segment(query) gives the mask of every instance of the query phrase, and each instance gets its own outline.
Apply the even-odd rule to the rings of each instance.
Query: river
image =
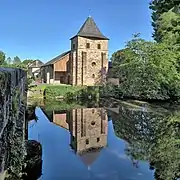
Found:
[[[179,173],[180,157],[180,151],[175,143],[177,139],[176,130],[170,124],[167,129],[167,119],[178,118],[177,110],[169,110],[158,105],[151,105],[147,103],[133,102],[123,101],[117,105],[109,107],[105,107],[96,105],[74,105],[58,102],[54,105],[50,103],[46,103],[41,107],[36,106],[35,113],[38,119],[29,121],[28,134],[28,139],[38,141],[42,146],[42,162],[41,166],[38,170],[38,175],[37,179],[42,180],[85,180],[89,179],[94,180],[156,180],[171,180]]]

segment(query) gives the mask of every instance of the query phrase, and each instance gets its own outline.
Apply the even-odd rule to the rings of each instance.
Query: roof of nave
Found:
[[[44,66],[50,65],[55,63],[60,60],[65,56],[69,54],[71,51],[67,51],[63,53],[54,58],[43,65]]]

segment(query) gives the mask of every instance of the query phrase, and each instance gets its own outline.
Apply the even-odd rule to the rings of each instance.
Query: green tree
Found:
[[[127,43],[127,48],[129,50],[124,53],[125,59],[117,63],[112,67],[120,79],[121,81],[120,88],[123,93],[125,97],[131,97],[139,99],[161,99],[161,100],[180,97],[179,85],[180,83],[180,76],[178,72],[178,64],[177,66],[178,57],[176,51],[173,51],[167,44],[163,43],[159,44],[154,42],[148,42],[139,38],[135,38]],[[118,62],[115,58],[114,61]]]
[[[0,51],[0,65],[3,65],[5,63],[5,59],[6,57],[4,52]]]
[[[128,48],[124,48],[126,49],[118,50],[118,51],[113,53],[111,59],[112,63],[113,71],[114,76],[117,77],[119,76],[119,71],[118,69],[120,64],[122,64],[126,61],[131,59],[130,58],[134,56],[136,54]]]
[[[7,61],[7,64],[11,64],[12,62],[11,58],[9,56],[6,61]]]
[[[172,45],[179,45],[180,43],[180,15],[178,14],[177,14],[171,10],[167,12],[162,14],[158,20],[157,19],[157,23],[158,29],[156,31],[158,35],[158,38],[160,42],[164,42],[168,43]]]
[[[17,56],[15,56],[13,62],[13,64],[20,64],[21,62],[20,58]]]
[[[23,61],[22,60],[22,64],[27,65],[35,60],[27,59]]]
[[[161,32],[158,31],[159,27],[159,23],[158,22],[161,17],[161,15],[162,15],[167,12],[173,9],[177,10],[175,11],[176,13],[179,6],[179,0],[153,0],[150,4],[150,8],[152,11],[152,25],[154,29],[154,33],[153,35],[154,39],[158,42],[161,42],[162,41],[162,37]]]

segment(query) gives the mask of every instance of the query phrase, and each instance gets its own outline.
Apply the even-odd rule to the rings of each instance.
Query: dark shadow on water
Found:
[[[35,165],[37,166],[32,167],[34,168],[29,169],[26,171],[27,175],[25,176],[24,176],[23,180],[36,180],[40,178],[42,174],[42,160],[37,164]]]

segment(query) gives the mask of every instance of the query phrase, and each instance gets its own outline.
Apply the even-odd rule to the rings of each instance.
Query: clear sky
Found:
[[[126,42],[131,39],[133,33],[141,32],[143,38],[147,40],[152,40],[151,13],[148,7],[150,0],[0,0],[0,50],[6,53],[7,56],[13,57],[17,55],[22,59],[39,59],[45,62],[65,51],[70,49],[70,38],[76,34],[88,16],[91,15],[100,29],[102,33],[110,39],[109,44],[109,53],[110,55],[115,51],[123,48]]]

